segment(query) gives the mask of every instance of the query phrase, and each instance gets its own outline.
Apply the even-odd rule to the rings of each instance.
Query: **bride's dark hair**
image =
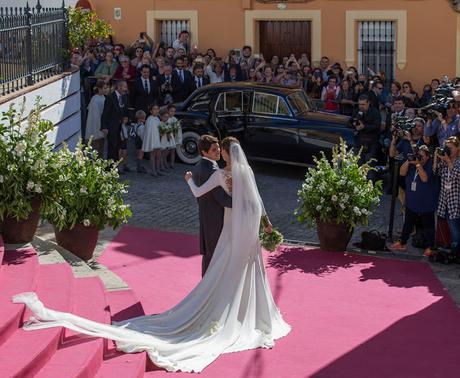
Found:
[[[237,138],[233,137],[230,136],[223,139],[221,143],[221,148],[230,154],[230,145],[233,143],[241,144]]]

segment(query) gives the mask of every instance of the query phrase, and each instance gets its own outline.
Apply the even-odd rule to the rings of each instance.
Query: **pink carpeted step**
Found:
[[[113,343],[109,341],[109,346],[106,352],[105,359],[96,376],[98,378],[109,378],[117,376],[120,377],[140,378],[144,376],[147,358],[145,353],[127,354],[117,352]],[[142,306],[131,290],[106,292],[106,297],[109,304],[113,321],[119,321],[135,317],[145,315]]]
[[[0,377],[30,377],[37,373],[47,362],[56,351],[64,330],[58,326],[54,328],[32,331],[25,331],[20,328],[0,347]],[[67,264],[54,264],[52,265],[40,265],[39,270],[36,292],[43,303],[49,308],[67,312],[70,311],[71,285],[73,278],[72,272],[70,268]]]
[[[36,376],[43,378],[76,378],[93,377],[102,364],[106,340],[100,338],[96,338],[85,336],[71,330],[66,329],[64,339],[59,348],[49,361]],[[99,278],[95,277],[79,278],[73,280],[72,303],[72,313],[97,322],[110,324],[110,314],[105,296],[104,288]]]
[[[18,328],[24,311],[24,305],[13,304],[11,299],[14,294],[35,290],[36,277],[38,273],[38,260],[34,249],[22,249],[13,251],[6,251],[3,256],[2,270],[0,272],[0,345],[4,343]]]

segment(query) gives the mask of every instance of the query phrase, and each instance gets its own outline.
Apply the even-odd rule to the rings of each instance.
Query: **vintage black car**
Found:
[[[348,117],[315,111],[305,93],[300,89],[289,88],[276,85],[271,85],[241,82],[242,83],[224,83],[207,85],[197,90],[183,103],[178,106],[176,117],[181,120],[183,132],[183,146],[177,150],[179,157],[184,163],[195,164],[199,159],[197,144],[201,134],[210,134],[222,139],[227,136],[236,136],[243,146],[248,158],[259,160],[299,165],[303,166],[312,164],[314,155],[319,155],[321,150],[330,155],[332,148],[343,138],[351,147],[354,137],[353,130],[347,127]]]

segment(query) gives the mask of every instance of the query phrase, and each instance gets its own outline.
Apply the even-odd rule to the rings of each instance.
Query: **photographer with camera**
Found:
[[[375,166],[376,161],[370,161],[377,158],[379,150],[379,139],[381,119],[379,110],[370,106],[369,98],[365,93],[358,98],[358,108],[353,113],[349,121],[349,126],[355,129],[356,142],[355,145],[357,150],[362,149],[361,158],[361,163],[368,162],[373,166]],[[375,171],[371,170],[369,173],[369,178],[375,183]]]
[[[451,246],[453,254],[459,256],[460,252],[460,142],[458,138],[454,136],[446,139],[444,148],[437,148],[434,160],[433,169],[441,178],[441,188],[438,205],[437,213],[439,217],[446,219],[450,230],[452,242]]]
[[[418,220],[420,219],[421,228],[424,238],[424,256],[430,256],[435,242],[435,213],[437,201],[437,183],[432,168],[432,163],[429,150],[427,146],[423,145],[419,147],[417,153],[408,154],[407,159],[400,168],[400,176],[405,177],[406,195],[406,201],[404,223],[400,241],[396,242],[390,246],[390,250],[405,251],[407,242],[412,231]]]
[[[458,106],[454,100],[450,100],[447,104],[438,106],[438,109],[433,109],[427,112],[428,120],[425,127],[424,135],[427,137],[437,136],[438,144],[442,148],[446,140],[447,139],[452,136],[456,136],[460,131],[459,121]]]
[[[424,144],[423,135],[425,122],[423,118],[418,117],[413,120],[410,120],[403,117],[395,118],[392,127],[392,138],[389,151],[390,158],[394,158],[399,155],[405,160],[408,154],[414,153],[416,149],[420,147]]]

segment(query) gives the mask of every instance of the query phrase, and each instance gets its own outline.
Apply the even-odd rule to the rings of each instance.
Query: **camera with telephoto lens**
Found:
[[[420,109],[420,114],[424,116],[429,119],[437,119],[437,113],[441,113],[444,118],[447,114],[447,109],[449,108],[449,104],[453,99],[453,91],[457,90],[456,86],[452,83],[444,83],[436,89],[434,94],[431,98],[429,103],[425,106]]]
[[[360,121],[362,121],[364,117],[364,113],[362,111],[358,111],[358,112],[355,116],[350,119],[350,125],[355,128],[358,126]]]
[[[408,154],[407,155],[407,160],[410,162],[420,161],[422,160],[422,156],[420,154],[416,153],[410,153]]]
[[[445,156],[450,157],[451,155],[451,151],[449,147],[447,146],[446,146],[443,148],[440,147],[436,148],[436,152],[438,156]]]
[[[411,131],[416,125],[413,119],[410,118],[405,116],[399,116],[394,119],[394,121],[393,125],[395,129],[394,128],[393,134],[395,135],[399,138],[403,138],[406,134],[411,132]]]

